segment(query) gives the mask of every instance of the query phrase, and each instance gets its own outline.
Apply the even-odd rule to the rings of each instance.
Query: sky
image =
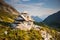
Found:
[[[28,14],[35,16],[39,16],[40,18],[44,20],[46,17],[58,11],[60,11],[60,0],[6,0],[4,1],[11,5],[17,10],[21,13],[21,12],[26,11],[28,11]]]

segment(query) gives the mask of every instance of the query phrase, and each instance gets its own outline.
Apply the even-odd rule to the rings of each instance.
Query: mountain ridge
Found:
[[[57,12],[47,17],[43,22],[48,25],[53,27],[60,28],[59,25],[60,27],[60,11]]]

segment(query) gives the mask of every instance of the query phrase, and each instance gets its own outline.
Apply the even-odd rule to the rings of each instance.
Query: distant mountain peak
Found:
[[[30,16],[37,22],[42,22],[42,19],[40,17],[36,16]]]

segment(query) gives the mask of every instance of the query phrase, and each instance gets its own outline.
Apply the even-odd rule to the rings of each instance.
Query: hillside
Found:
[[[57,12],[47,17],[43,22],[48,25],[54,28],[60,28],[60,11]]]
[[[17,10],[10,5],[5,2],[4,0],[0,0],[0,11],[1,9],[4,10],[6,12],[10,13],[11,14],[18,15],[19,13]]]
[[[50,27],[44,24],[41,22],[41,23],[35,22],[33,24],[35,26],[30,29],[30,30],[22,30],[18,28],[10,28],[14,26],[11,26],[11,24],[13,24],[13,22],[15,22],[15,20],[14,19],[17,18],[18,14],[20,13],[16,11],[16,9],[14,9],[12,6],[9,5],[2,0],[0,0],[0,40],[60,40],[60,32],[57,31],[54,29],[51,28]],[[19,23],[19,21],[18,21],[18,24],[21,24],[22,23],[22,26],[19,26],[19,27],[22,27],[26,25],[23,25],[23,24],[26,24],[26,23],[23,23],[24,21],[23,22],[21,21],[21,23]],[[29,26],[26,26],[29,27],[30,25],[29,22],[27,21],[28,24]],[[36,20],[39,20],[39,17],[36,17],[37,19]],[[27,18],[29,18],[28,16]],[[31,20],[29,20],[31,22]],[[20,19],[22,19],[20,18]],[[23,16],[24,17],[24,16]],[[35,18],[35,17],[34,17]],[[32,21],[33,22],[33,21]],[[17,23],[16,23],[17,24]],[[17,25],[18,26],[18,25]],[[10,26],[11,26],[11,27]]]
[[[9,27],[3,27],[5,26],[1,27],[0,25],[0,31],[1,29],[0,34],[0,40],[46,40],[44,39],[49,40],[47,39],[54,40],[60,40],[60,33],[58,33],[58,31],[51,29],[47,27],[41,27],[39,30],[35,29],[32,28],[31,30],[27,31],[22,30],[18,29],[13,29]],[[46,35],[47,35],[47,36],[46,37]]]
[[[0,0],[0,25],[6,24],[7,22],[7,24],[10,23],[14,22],[14,18],[16,18],[19,13],[15,10],[17,9],[15,9],[11,6],[6,3],[2,0]]]

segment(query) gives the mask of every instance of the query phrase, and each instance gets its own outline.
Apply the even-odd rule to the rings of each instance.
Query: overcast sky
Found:
[[[60,0],[5,0],[7,3],[11,5],[20,12],[27,11],[28,11],[29,14],[34,16],[38,16],[42,19],[44,19],[48,16],[60,10]]]

